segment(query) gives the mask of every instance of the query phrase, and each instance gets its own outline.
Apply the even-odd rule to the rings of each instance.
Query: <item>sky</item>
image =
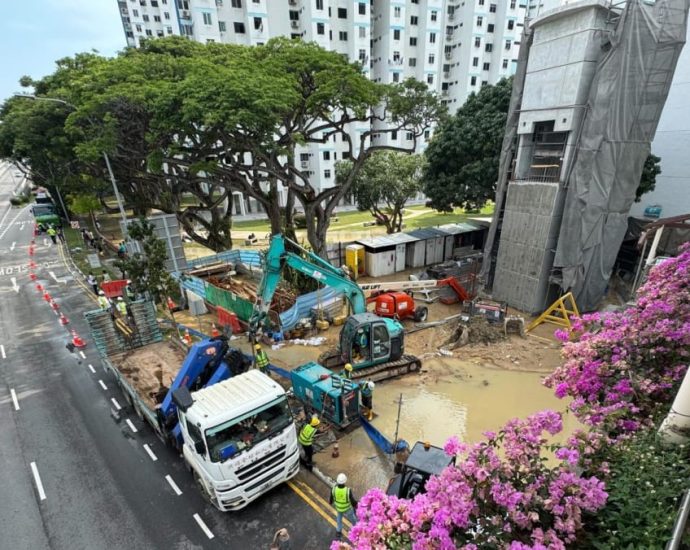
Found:
[[[16,92],[22,91],[18,81],[23,74],[38,78],[53,72],[56,60],[79,52],[97,50],[101,55],[111,56],[125,47],[125,38],[116,0],[1,0],[3,11],[0,30],[0,103]]]

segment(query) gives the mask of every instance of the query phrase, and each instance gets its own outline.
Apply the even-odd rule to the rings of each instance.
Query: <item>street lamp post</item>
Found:
[[[123,233],[126,238],[127,234],[127,217],[122,200],[113,171],[112,170],[110,161],[107,154],[104,150],[102,154],[104,158],[109,175],[112,183],[113,189],[122,220],[123,224]],[[59,98],[42,97],[29,94],[15,94],[15,96],[37,101],[45,101],[59,103],[74,110],[78,109],[72,104]],[[60,199],[64,211],[64,202],[63,204],[61,196]],[[58,195],[60,195],[59,190],[58,191]]]

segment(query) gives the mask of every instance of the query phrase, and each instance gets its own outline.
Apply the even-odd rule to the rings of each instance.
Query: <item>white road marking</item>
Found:
[[[94,368],[91,364],[88,364],[88,367],[93,374],[97,373],[96,372]]]
[[[0,239],[2,239],[5,235],[9,229],[15,222],[19,216],[23,214],[28,207],[28,206],[18,212],[11,222],[4,228],[0,234]],[[2,220],[0,222],[0,227],[1,227],[5,219],[9,213],[11,209],[12,208],[9,208]]]
[[[46,499],[46,496],[37,467],[35,462],[31,462],[30,465],[34,478],[39,496],[41,501]]]
[[[3,359],[7,358],[6,357],[6,353],[5,350],[4,345],[0,345],[0,353]]]
[[[105,383],[101,380],[98,381],[103,390],[107,391],[108,388],[107,387]]]
[[[79,353],[82,359],[86,359],[86,356],[84,352],[83,351],[79,351]]]
[[[10,251],[13,251],[16,245],[16,242],[13,242],[10,248]]]
[[[15,390],[14,389],[10,389],[11,397],[16,411],[20,410],[20,408]]]
[[[44,246],[47,246],[48,245],[48,241],[47,238],[44,238],[43,241]]]
[[[129,427],[132,431],[133,433],[137,433],[138,431],[137,429],[131,421],[130,419],[126,419],[126,422]]]
[[[182,492],[174,481],[170,475],[166,475],[165,478],[173,490],[176,494],[178,496],[182,495]]]
[[[20,289],[20,288],[17,284],[16,279],[15,277],[11,277],[10,279],[12,283],[12,287],[15,292],[18,293]]]
[[[62,279],[58,279],[54,272],[53,271],[49,271],[49,275],[58,283],[66,283],[66,280]]]
[[[193,516],[195,520],[199,526],[204,532],[209,539],[213,539],[214,535],[208,527],[201,518],[197,512]]]
[[[156,456],[150,448],[148,444],[144,444],[143,446],[147,453],[153,461],[157,461],[157,457]]]
[[[118,401],[114,398],[111,398],[111,402],[112,402],[116,409],[116,410],[120,411],[122,408]]]

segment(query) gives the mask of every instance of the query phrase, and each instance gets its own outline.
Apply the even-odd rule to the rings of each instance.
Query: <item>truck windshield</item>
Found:
[[[33,215],[37,217],[45,215],[50,215],[56,213],[52,205],[45,204],[41,205],[37,204],[32,207]]]
[[[260,442],[285,429],[293,420],[285,397],[276,401],[243,416],[224,423],[213,428],[207,429],[205,433],[210,457],[213,462],[221,462],[239,453],[251,448]]]

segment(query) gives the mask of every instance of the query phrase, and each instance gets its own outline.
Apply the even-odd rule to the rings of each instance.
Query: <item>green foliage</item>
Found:
[[[484,85],[477,94],[470,95],[465,104],[451,117],[439,126],[425,153],[428,163],[425,175],[425,190],[430,206],[440,211],[450,211],[454,206],[469,209],[480,209],[488,200],[493,199],[498,175],[498,166],[512,88],[512,78],[502,80],[495,85]]]
[[[77,215],[88,215],[98,210],[101,206],[101,204],[97,197],[91,194],[75,194],[68,197],[69,209]]]
[[[389,151],[380,151],[371,155],[365,162],[354,180],[353,193],[359,210],[369,210],[377,222],[386,226],[387,233],[399,232],[402,228],[404,205],[422,190],[422,173],[424,166],[424,157],[420,155],[410,155]],[[352,161],[344,161],[336,163],[336,182],[346,181],[351,173],[353,166]]]
[[[143,218],[138,221],[132,222],[128,227],[128,234],[129,238],[139,243],[143,252],[134,254],[124,259],[116,261],[115,265],[126,272],[127,276],[133,283],[135,288],[140,292],[147,291],[151,293],[155,301],[162,303],[174,288],[174,282],[164,266],[167,257],[166,242],[155,237],[153,224]]]
[[[661,158],[653,154],[649,154],[644,164],[639,186],[636,191],[636,195],[635,202],[640,202],[642,195],[652,191],[655,189],[656,180],[656,176],[662,173],[661,167],[660,166]]]

